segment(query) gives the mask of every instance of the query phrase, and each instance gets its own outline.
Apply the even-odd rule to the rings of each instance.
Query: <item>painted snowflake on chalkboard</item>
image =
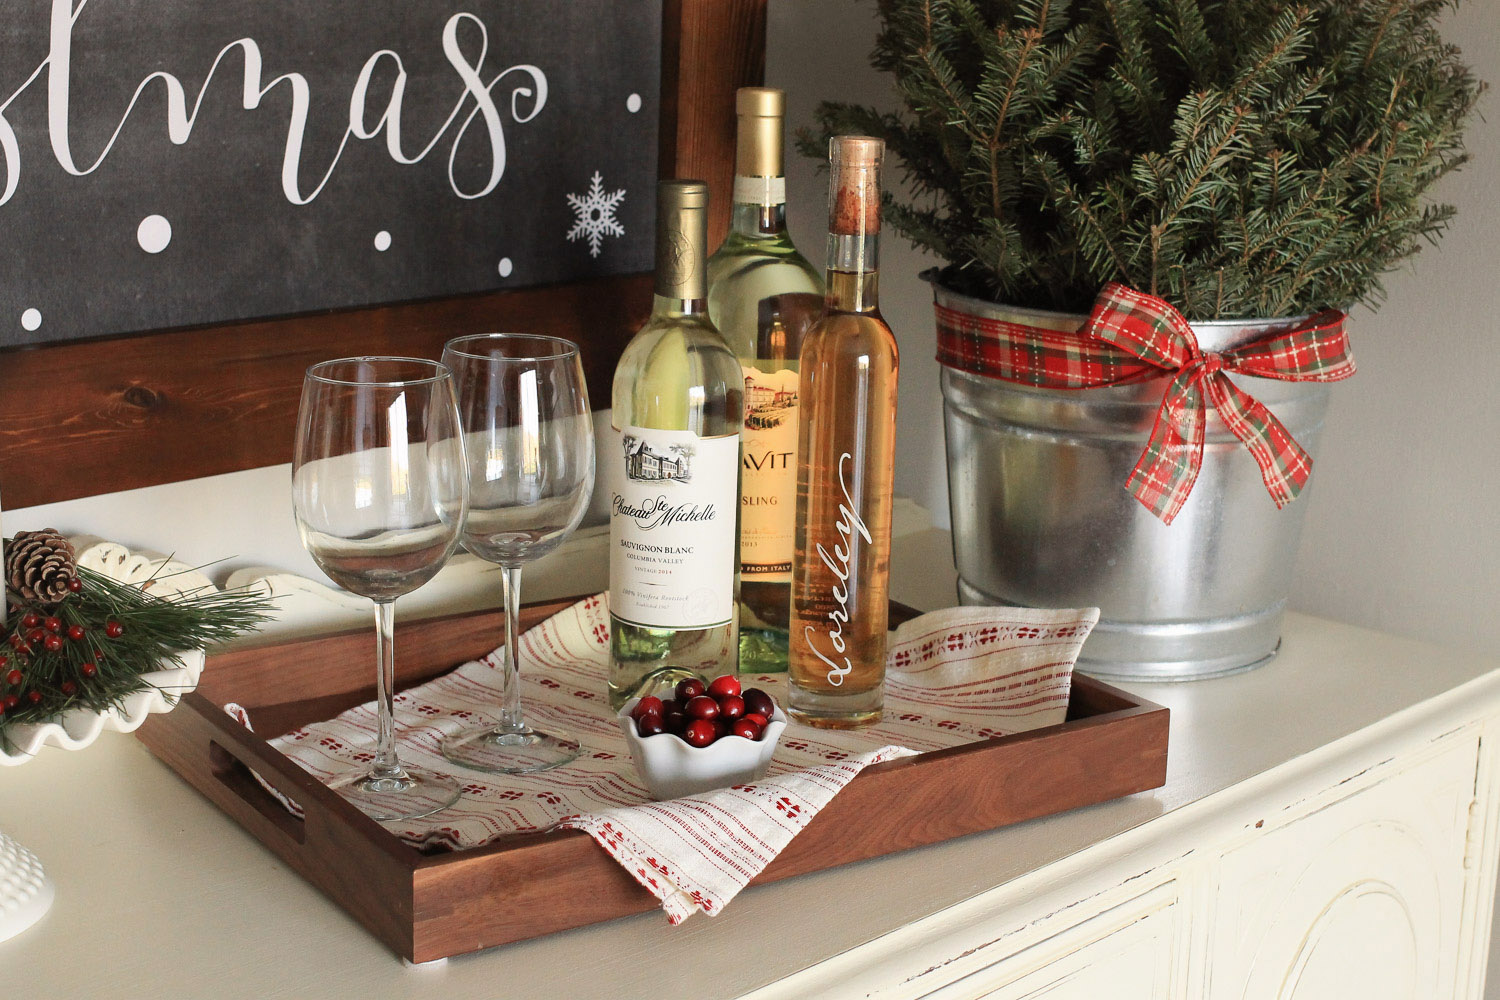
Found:
[[[598,257],[604,236],[624,236],[625,229],[615,216],[615,212],[625,197],[625,188],[609,193],[604,192],[601,173],[597,171],[593,174],[589,191],[584,197],[569,193],[566,197],[576,217],[573,227],[566,236],[570,242],[585,236],[589,243],[591,256]]]

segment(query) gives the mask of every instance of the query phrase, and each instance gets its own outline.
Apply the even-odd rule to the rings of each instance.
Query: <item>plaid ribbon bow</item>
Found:
[[[1126,483],[1126,488],[1159,519],[1170,525],[1190,494],[1202,464],[1207,414],[1205,398],[1256,459],[1268,492],[1279,509],[1297,497],[1311,473],[1312,460],[1265,405],[1239,389],[1225,374],[1231,372],[1290,381],[1336,382],[1354,374],[1355,366],[1345,330],[1346,314],[1333,309],[1321,312],[1295,327],[1225,352],[1203,352],[1186,318],[1167,301],[1112,282],[1101,290],[1089,320],[1076,332],[1064,332],[980,317],[937,306],[939,362],[970,373],[1046,388],[1078,389],[1129,384],[1171,374],[1146,447]]]

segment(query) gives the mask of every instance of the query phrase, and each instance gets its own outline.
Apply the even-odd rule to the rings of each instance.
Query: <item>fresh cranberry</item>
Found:
[[[746,706],[746,714],[755,714],[760,715],[766,719],[770,719],[774,715],[775,705],[774,700],[764,690],[757,688],[751,688],[744,691],[743,696]]]
[[[726,695],[718,698],[719,711],[722,717],[731,721],[738,719],[745,714],[746,706],[744,699],[737,695]]]
[[[653,714],[659,717],[663,714],[663,703],[660,698],[653,696],[648,696],[641,699],[633,709],[631,715],[633,719],[639,721],[646,715]]]
[[[83,626],[75,624],[68,627],[67,633],[69,638],[75,641],[82,640],[86,634]]]
[[[679,708],[674,708],[663,714],[662,719],[665,730],[670,733],[681,735],[687,725],[688,719],[684,712]]]
[[[707,747],[717,739],[717,728],[713,722],[697,718],[686,726],[682,738],[691,746],[697,748]]]
[[[19,699],[16,695],[12,694],[4,697],[3,702],[6,710],[13,710],[19,703]]]
[[[42,627],[48,631],[54,633],[59,633],[62,628],[62,622],[60,618],[54,617],[46,617],[42,623]]]
[[[106,623],[105,632],[108,637],[112,639],[120,638],[124,634],[125,630],[124,625],[117,621],[110,621]]]
[[[98,671],[97,665],[92,661],[85,661],[80,668],[85,677],[92,677],[96,675]]]
[[[706,695],[698,695],[687,702],[685,709],[685,714],[694,720],[713,720],[719,717],[720,713],[719,704],[712,698]]]
[[[42,696],[40,692],[35,690],[33,690],[27,693],[27,699],[32,704],[37,704],[42,700]]]
[[[653,712],[641,716],[636,722],[637,733],[643,738],[653,736],[665,732],[665,728],[661,715]]]
[[[754,723],[763,729],[767,724],[768,720],[763,716],[757,713],[747,713],[738,721],[749,721]]]
[[[48,633],[43,640],[44,648],[50,652],[57,652],[63,648],[64,642],[61,636]]]
[[[37,643],[43,641],[47,634],[43,628],[35,627],[28,631],[26,638],[26,642],[31,643]]]
[[[705,693],[706,688],[703,682],[695,678],[690,678],[679,682],[675,689],[675,693],[677,700],[685,705],[688,701]]]
[[[77,689],[76,685],[73,681],[69,680],[67,681],[63,681],[60,687],[63,694],[69,696],[73,695]]]
[[[6,675],[6,682],[12,686],[17,686],[21,684],[23,679],[22,672],[18,669],[12,669]]]
[[[732,723],[731,730],[731,735],[743,737],[749,740],[756,741],[761,737],[762,728],[750,720],[742,718]]]
[[[723,675],[716,678],[708,685],[707,693],[719,700],[729,696],[739,696],[741,692],[741,685],[738,679],[732,675]]]
[[[37,627],[41,623],[41,618],[33,612],[27,612],[21,619],[20,625],[24,629],[32,629]]]

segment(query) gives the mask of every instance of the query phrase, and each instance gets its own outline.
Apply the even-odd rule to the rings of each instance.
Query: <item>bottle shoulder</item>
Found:
[[[825,313],[810,329],[803,342],[802,358],[805,364],[810,354],[833,352],[849,355],[860,354],[872,354],[878,357],[889,357],[893,363],[899,359],[899,351],[893,332],[878,311],[859,313],[829,311]]]

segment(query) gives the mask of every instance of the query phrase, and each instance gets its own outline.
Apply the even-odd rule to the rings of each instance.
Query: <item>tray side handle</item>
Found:
[[[337,902],[400,956],[413,957],[413,872],[421,856],[249,730],[200,693],[193,692],[170,713],[152,716],[135,734],[150,751],[307,880]],[[304,809],[304,819],[296,819],[248,772],[252,769]]]
[[[212,739],[208,745],[209,769],[218,781],[262,816],[274,827],[299,844],[306,843],[306,823],[302,815],[293,813],[277,798],[277,794],[294,803],[295,797],[276,786],[275,782],[256,771],[220,740]],[[276,795],[267,789],[267,785],[275,789]]]

